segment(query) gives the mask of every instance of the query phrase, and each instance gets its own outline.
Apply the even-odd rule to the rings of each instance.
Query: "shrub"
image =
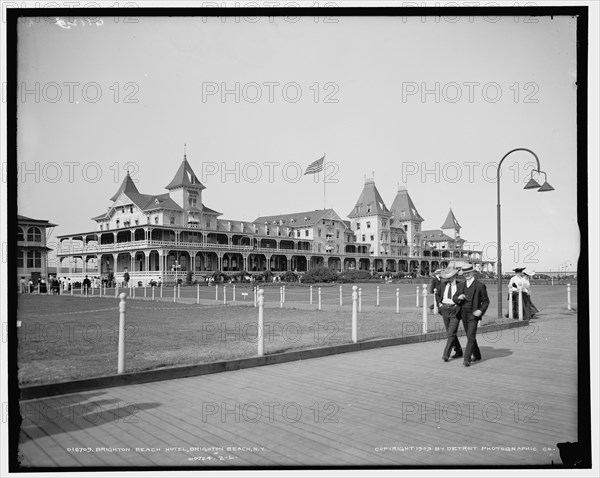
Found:
[[[280,276],[281,280],[285,282],[297,282],[298,280],[298,276],[292,271],[286,271],[285,273]]]
[[[314,283],[321,282],[325,283],[337,281],[339,277],[338,273],[326,267],[317,267],[306,272],[303,277],[303,283]]]
[[[358,282],[366,280],[371,279],[371,275],[369,271],[356,270],[352,271],[346,271],[341,274],[340,279],[345,282]]]
[[[188,271],[186,275],[186,281],[188,285],[192,283],[193,277],[193,273],[192,271]]]

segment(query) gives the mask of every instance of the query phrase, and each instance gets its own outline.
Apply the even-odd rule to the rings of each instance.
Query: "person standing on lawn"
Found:
[[[489,305],[489,298],[487,292],[486,286],[475,278],[475,272],[472,264],[461,269],[461,273],[466,281],[458,283],[456,292],[453,297],[453,301],[460,306],[460,314],[468,339],[464,355],[463,364],[466,368],[471,365],[471,360],[478,361],[482,359],[481,352],[478,346],[476,337],[477,329],[479,322],[483,317]]]

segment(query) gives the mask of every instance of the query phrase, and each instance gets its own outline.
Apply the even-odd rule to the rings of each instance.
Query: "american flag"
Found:
[[[315,161],[308,166],[304,174],[304,175],[317,173],[323,170],[324,160],[325,156],[323,156],[323,157]]]

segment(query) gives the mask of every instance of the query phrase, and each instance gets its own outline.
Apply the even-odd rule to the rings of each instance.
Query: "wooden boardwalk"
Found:
[[[338,466],[424,466],[561,465],[557,442],[577,441],[577,319],[576,314],[557,311],[533,321],[531,327],[501,331],[478,338],[484,359],[466,369],[459,358],[446,363],[441,360],[443,343],[430,342],[399,346],[212,375],[122,387],[21,402],[23,421],[19,451],[23,467],[135,467]]]

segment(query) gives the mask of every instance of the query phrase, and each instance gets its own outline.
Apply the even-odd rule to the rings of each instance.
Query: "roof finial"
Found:
[[[186,142],[184,142],[184,160],[187,160],[186,155]]]

